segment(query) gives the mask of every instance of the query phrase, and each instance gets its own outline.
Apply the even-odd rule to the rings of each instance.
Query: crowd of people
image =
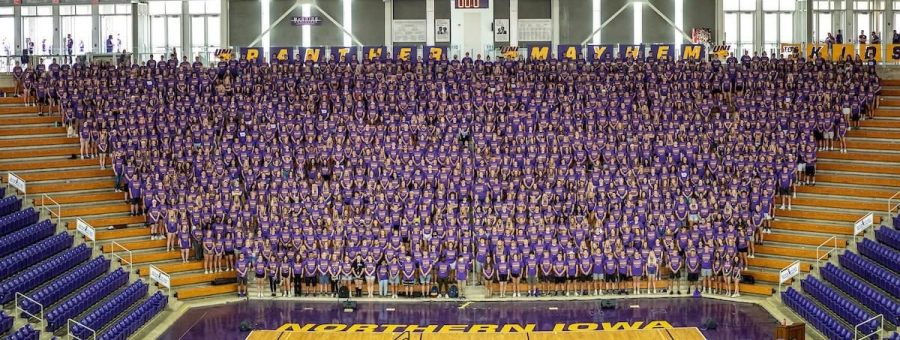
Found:
[[[873,67],[859,60],[830,61],[742,56],[721,61],[621,60],[483,60],[466,55],[463,59],[403,61],[388,59],[258,63],[245,60],[221,61],[211,66],[173,59],[121,66],[80,65],[16,70],[27,96],[38,103],[59,105],[65,123],[80,137],[83,157],[111,158],[117,190],[125,190],[134,215],[145,215],[154,239],[167,239],[167,251],[180,251],[186,263],[193,248],[207,273],[234,270],[244,296],[254,278],[261,298],[267,285],[272,296],[335,295],[343,286],[361,296],[464,296],[467,284],[498,286],[497,296],[586,295],[696,291],[738,296],[741,276],[779,209],[790,209],[790,199],[797,185],[815,185],[816,151],[841,145],[850,123],[872,111],[879,83]]]

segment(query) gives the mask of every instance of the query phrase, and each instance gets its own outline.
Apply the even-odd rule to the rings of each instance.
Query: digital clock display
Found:
[[[482,8],[480,9],[488,8],[489,6],[488,0],[455,0],[456,8],[459,9],[477,9]]]

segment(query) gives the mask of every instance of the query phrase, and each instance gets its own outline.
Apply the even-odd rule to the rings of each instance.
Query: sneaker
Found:
[[[730,296],[732,297],[740,297],[740,293],[735,293]]]

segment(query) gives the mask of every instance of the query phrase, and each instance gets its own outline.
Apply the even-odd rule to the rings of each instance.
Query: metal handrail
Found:
[[[887,211],[889,219],[890,218],[895,210],[896,210],[900,209],[900,191],[897,192],[888,199],[888,206]]]
[[[820,267],[820,261],[825,258],[829,256],[834,252],[836,252],[837,248],[837,239],[835,235],[826,240],[816,247],[816,268]],[[825,245],[831,241],[833,241],[832,247],[828,251],[821,254],[820,256],[820,251],[822,247],[827,246]]]
[[[61,205],[46,194],[42,194],[41,201],[41,208],[43,208],[47,209],[51,217],[54,216],[54,213],[52,209],[46,207],[45,199],[52,203],[52,204],[56,206],[56,211],[57,225],[59,226],[61,222]]]
[[[131,272],[133,268],[133,252],[128,249],[115,241],[112,241],[110,247],[110,255],[118,259],[121,264],[127,263],[129,272]],[[128,256],[127,260],[119,255],[116,251],[117,247],[122,249]]]
[[[863,340],[868,338],[874,335],[880,334],[883,330],[884,326],[884,319],[883,314],[879,314],[874,316],[855,325],[854,330],[854,339]],[[880,319],[879,327],[875,331],[860,338],[859,335],[859,328],[863,325],[867,323],[876,319]]]
[[[95,339],[97,338],[97,334],[96,330],[93,329],[71,318],[67,320],[67,325],[66,330],[68,334],[70,339],[73,338],[79,340],[85,340],[73,334],[71,330],[72,323],[76,324],[83,328],[88,330],[92,333],[91,337],[86,339]]]
[[[7,171],[7,183],[6,187],[9,188],[10,186],[10,179],[14,177],[18,181],[22,183],[23,188],[21,189],[16,187],[16,191],[21,191],[23,195],[23,201],[28,199],[27,198],[27,181],[25,180],[20,176],[11,171]]]
[[[42,326],[40,327],[41,329],[45,328],[44,312],[44,305],[35,300],[19,292],[15,292],[15,310],[20,311],[25,314],[33,318],[37,318]],[[39,312],[37,316],[20,307],[20,298],[30,301],[35,304],[39,307]]]

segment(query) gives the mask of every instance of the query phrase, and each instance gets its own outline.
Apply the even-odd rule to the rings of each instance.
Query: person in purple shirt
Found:
[[[677,250],[672,249],[667,253],[668,261],[668,268],[670,272],[670,281],[668,291],[670,295],[675,294],[681,295],[680,289],[681,285],[680,280],[682,276],[683,259]]]
[[[561,295],[560,294],[565,291],[565,287],[567,270],[566,262],[562,252],[558,252],[556,255],[556,258],[553,262],[552,276],[553,280],[552,294],[555,296]]]
[[[615,254],[611,250],[607,248],[604,252],[603,267],[604,272],[604,276],[606,283],[605,288],[607,292],[611,292],[615,290],[616,284],[618,277],[617,272],[617,262]]]
[[[482,266],[482,270],[481,275],[483,279],[484,285],[486,289],[486,297],[490,297],[492,294],[492,284],[497,282],[497,274],[494,269],[492,262],[491,257],[487,257],[485,261]]]
[[[628,256],[624,250],[620,250],[616,256],[616,260],[618,272],[618,283],[617,288],[620,294],[627,294],[627,286],[631,279],[630,270],[631,272],[630,264],[631,260]]]
[[[264,283],[266,279],[267,275],[267,267],[266,262],[262,259],[260,259],[255,262],[254,266],[257,290],[258,292],[257,297],[261,298],[263,293],[264,288]]]
[[[455,269],[455,273],[459,298],[465,299],[465,293],[467,282],[469,266],[470,264],[467,260],[467,256],[461,253],[454,263],[456,267]]]
[[[297,252],[294,256],[292,263],[292,274],[291,281],[293,288],[293,296],[298,297],[302,296],[302,289],[303,283],[305,279],[304,272],[304,262],[301,253]]]
[[[657,288],[656,284],[658,279],[658,272],[659,266],[658,259],[654,251],[649,251],[647,260],[645,273],[648,279],[648,292],[653,294],[657,294]]]
[[[247,297],[247,289],[249,264],[245,258],[243,252],[238,257],[237,261],[234,265],[236,269],[236,275],[238,286],[238,297]]]
[[[591,264],[592,272],[591,270],[592,281],[593,281],[591,285],[594,295],[603,295],[603,284],[604,278],[603,269],[603,255],[599,246],[594,248],[591,257]]]
[[[699,255],[700,257],[700,272],[702,289],[702,293],[709,293],[712,288],[713,276],[713,252],[709,244],[705,244]]]
[[[505,297],[506,288],[511,276],[510,271],[511,266],[506,254],[500,254],[496,263],[496,270],[497,274],[496,276],[496,280],[499,284],[499,291],[500,297]]]
[[[451,265],[451,261],[447,260],[440,260],[436,265],[435,272],[436,272],[438,287],[438,297],[442,297],[446,298],[447,296],[451,278],[450,275],[452,270]]]
[[[534,252],[530,252],[528,257],[525,261],[524,268],[528,291],[526,295],[527,297],[537,296],[538,273],[539,269],[539,263]]]
[[[723,291],[725,296],[731,295],[732,291],[732,281],[734,269],[734,263],[731,257],[727,255],[723,255],[721,261],[721,273],[724,283],[724,287]]]
[[[398,257],[393,257],[388,265],[389,285],[390,285],[391,297],[396,299],[399,288],[401,281],[400,277],[401,273],[401,265],[399,261]]]
[[[537,295],[547,294],[551,291],[551,287],[554,282],[553,277],[553,265],[551,256],[546,249],[540,259],[539,266],[539,281],[541,284],[541,292]]]
[[[368,254],[363,262],[364,267],[363,270],[363,277],[364,277],[367,290],[367,294],[370,299],[374,296],[374,285],[376,278],[377,271],[376,267],[376,263],[372,255]]]
[[[207,230],[205,237],[202,238],[203,251],[206,255],[204,258],[204,266],[205,274],[209,274],[210,272],[214,272],[215,269],[213,263],[215,255],[213,250],[215,246],[215,240],[213,237],[211,230]]]
[[[509,265],[510,267],[510,280],[513,286],[512,291],[513,291],[512,296],[515,297],[520,297],[520,282],[522,277],[523,271],[523,264],[520,253],[516,252],[513,255]]]
[[[378,282],[379,292],[379,297],[389,297],[389,284],[390,280],[389,271],[389,264],[385,261],[381,260],[383,261],[377,265],[377,269],[376,273]]]
[[[419,260],[418,258],[419,268],[418,273],[419,277],[419,281],[421,289],[422,295],[424,297],[428,295],[428,291],[431,287],[432,279],[432,275],[435,265],[434,258],[430,255],[428,251],[423,251]]]
[[[632,279],[632,288],[633,294],[637,295],[640,294],[641,277],[645,274],[645,264],[640,252],[635,251],[631,259],[629,267],[629,274]]]
[[[402,275],[402,279],[403,285],[405,289],[405,297],[412,297],[412,287],[416,282],[416,263],[410,255],[406,255],[401,267]]]
[[[714,258],[712,269],[712,276],[713,274],[712,283],[713,286],[712,291],[713,294],[720,294],[724,291],[723,282],[724,280],[722,276],[722,263],[720,253],[716,250]]]
[[[742,271],[744,270],[746,263],[742,261],[740,257],[734,257],[730,260],[733,264],[732,275],[732,280],[734,284],[734,293],[730,296],[735,297],[740,297],[740,289],[739,285],[742,278]]]
[[[189,253],[192,247],[191,240],[191,235],[188,229],[187,224],[183,224],[178,234],[179,247],[181,254],[182,263],[188,263]]]
[[[685,266],[687,271],[688,290],[689,294],[693,294],[695,292],[700,292],[697,288],[697,282],[699,278],[700,274],[700,270],[701,262],[700,257],[697,253],[696,248],[689,248],[686,254]]]

